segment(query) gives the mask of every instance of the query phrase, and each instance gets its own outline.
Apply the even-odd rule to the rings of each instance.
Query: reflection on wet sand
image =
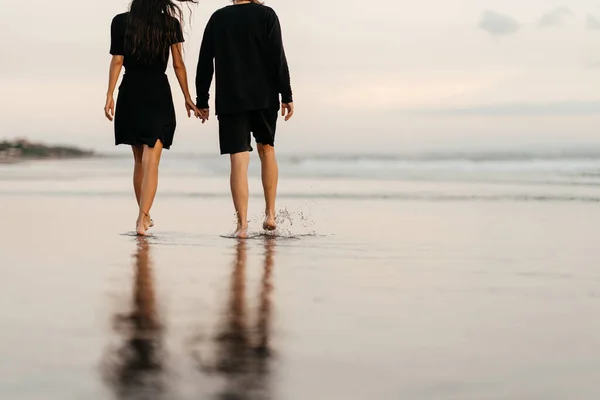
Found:
[[[108,352],[103,367],[105,380],[117,399],[156,399],[165,398],[165,385],[163,339],[163,330],[157,310],[157,304],[155,295],[149,244],[146,238],[138,238],[135,259],[135,273],[132,304],[132,311],[115,316],[115,329],[120,336],[120,345]]]
[[[224,378],[225,386],[218,394],[217,399],[238,400],[271,399],[270,366],[271,359],[270,336],[272,313],[271,299],[273,262],[275,246],[275,239],[266,237],[264,246],[265,250],[264,267],[261,283],[258,313],[255,329],[250,326],[248,319],[248,306],[246,300],[246,242],[240,241],[236,247],[236,256],[230,284],[230,293],[225,313],[225,318],[214,341],[216,356],[215,362],[209,364],[201,363],[201,370],[208,373],[217,374]]]

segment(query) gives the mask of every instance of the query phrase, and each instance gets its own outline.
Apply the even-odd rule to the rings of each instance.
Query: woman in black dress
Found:
[[[200,115],[189,93],[186,70],[182,56],[183,33],[181,28],[182,14],[181,8],[172,0],[133,0],[129,12],[117,15],[112,21],[110,54],[112,54],[109,77],[109,83],[104,114],[110,121],[115,120],[115,145],[124,144],[132,146],[135,163],[133,182],[139,210],[136,226],[137,235],[145,235],[148,228],[154,225],[149,215],[157,189],[158,181],[158,170],[162,149],[169,149],[172,143],[176,126],[176,119],[171,90],[166,74],[166,70],[170,51],[173,59],[173,65],[177,78],[185,99],[185,105],[189,118],[193,112],[196,117]],[[126,69],[120,86],[115,111],[114,92],[122,67]],[[182,3],[197,3],[198,0],[176,0]]]

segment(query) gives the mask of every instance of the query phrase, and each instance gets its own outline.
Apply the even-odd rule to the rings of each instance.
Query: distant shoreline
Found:
[[[5,140],[0,142],[0,164],[11,164],[23,161],[50,160],[70,159],[81,158],[89,158],[97,155],[94,151],[82,149],[71,146],[53,145],[49,145],[31,142],[25,139],[19,139],[15,140]]]

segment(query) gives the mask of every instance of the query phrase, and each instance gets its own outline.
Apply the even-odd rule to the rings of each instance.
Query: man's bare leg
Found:
[[[277,192],[278,180],[278,166],[275,154],[275,150],[273,146],[262,144],[256,144],[261,161],[262,179],[265,201],[265,220],[263,224],[263,229],[270,231],[276,230],[276,217],[275,204]]]
[[[250,153],[248,151],[230,155],[231,163],[231,170],[230,183],[234,206],[236,211],[237,219],[237,228],[234,234],[235,237],[240,238],[247,238],[248,224],[247,214],[249,193],[248,184],[248,168],[250,157]]]

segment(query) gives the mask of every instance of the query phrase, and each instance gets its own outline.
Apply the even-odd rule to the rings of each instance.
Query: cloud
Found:
[[[510,16],[501,14],[491,11],[487,11],[483,13],[482,18],[479,24],[479,28],[495,36],[503,36],[513,34],[519,31],[520,26],[519,22]]]
[[[600,19],[592,15],[588,15],[587,17],[586,24],[586,29],[591,30],[600,30]]]
[[[569,8],[562,6],[547,12],[540,18],[539,23],[539,28],[552,27],[563,26],[566,22],[567,19],[574,16],[573,12]]]
[[[418,113],[439,115],[470,116],[538,115],[588,115],[592,114],[596,115],[600,115],[600,101],[593,101],[572,101],[507,103],[484,105],[477,105],[469,107],[453,108],[427,109],[422,109],[416,112]]]

